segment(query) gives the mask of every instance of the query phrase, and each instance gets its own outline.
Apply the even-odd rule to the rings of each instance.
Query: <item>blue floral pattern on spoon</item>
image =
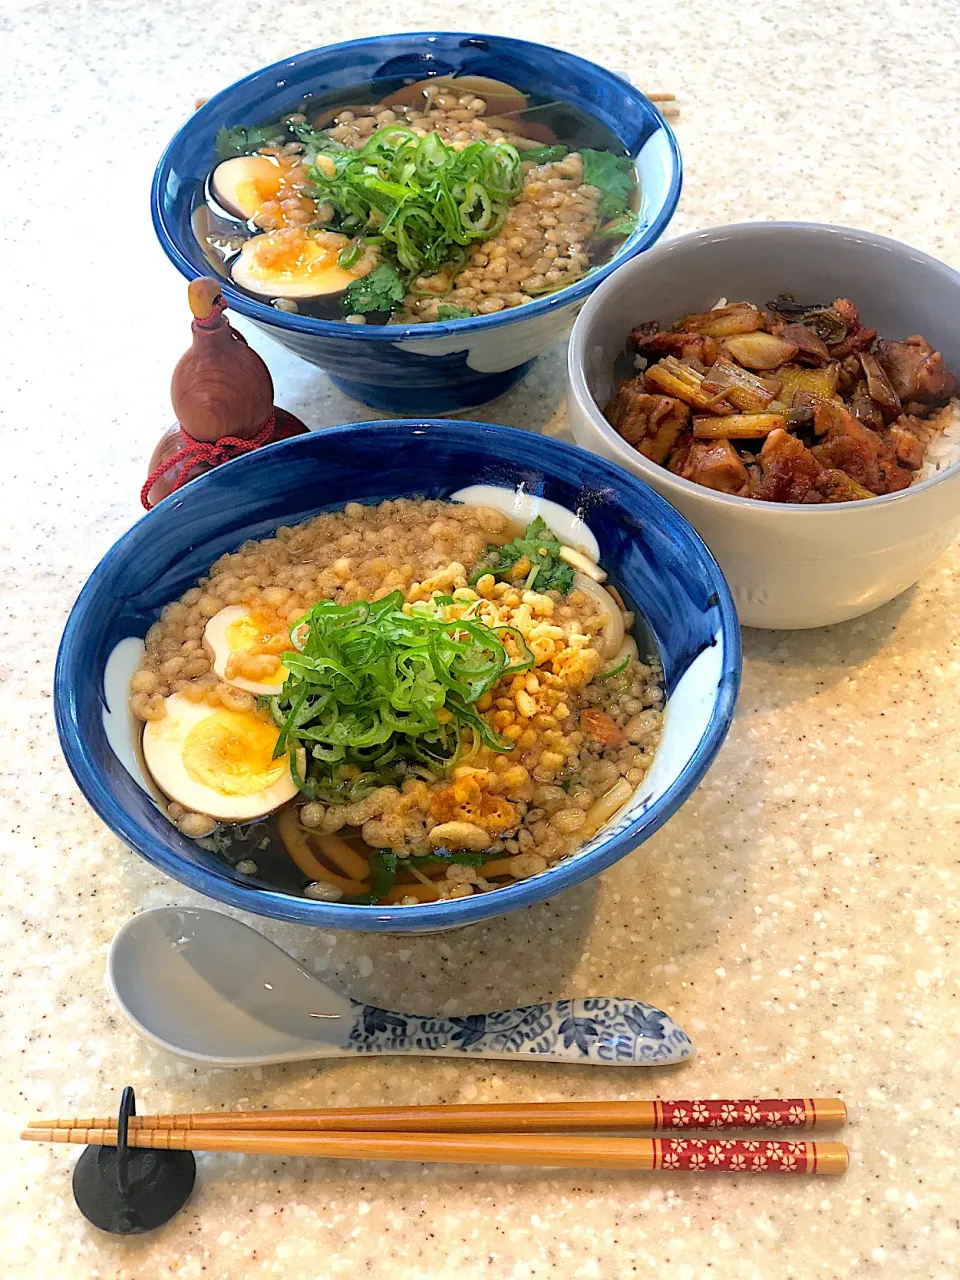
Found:
[[[374,1054],[426,1053],[453,1056],[463,1055],[490,1058],[530,1057],[545,1060],[613,1065],[662,1065],[683,1061],[694,1052],[691,1039],[668,1014],[644,1002],[618,997],[598,997],[537,1004],[513,1010],[460,1016],[418,1016],[402,1014],[353,1001],[356,1016],[345,1047],[356,1052]]]

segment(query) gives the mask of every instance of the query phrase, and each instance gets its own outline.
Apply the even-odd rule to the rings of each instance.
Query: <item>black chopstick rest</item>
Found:
[[[117,1146],[87,1146],[73,1170],[73,1192],[78,1208],[93,1225],[106,1232],[123,1235],[144,1233],[164,1225],[185,1205],[193,1190],[196,1174],[196,1162],[192,1152],[132,1148],[127,1145],[128,1119],[135,1113],[135,1093],[129,1085],[123,1091],[119,1110]]]

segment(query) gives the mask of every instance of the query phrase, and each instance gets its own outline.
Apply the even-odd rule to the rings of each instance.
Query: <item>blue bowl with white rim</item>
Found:
[[[211,898],[254,913],[330,929],[402,933],[432,932],[483,920],[545,899],[606,869],[656,832],[693,792],[722,744],[732,718],[741,670],[739,624],[730,593],[721,571],[689,523],[649,487],[616,466],[574,446],[526,432],[471,421],[401,420],[341,426],[269,446],[204,474],[159,504],[114,545],[91,574],[70,615],[58,654],[54,693],[57,728],[67,763],[89,803],[113,832],[154,866]],[[178,833],[140,774],[133,745],[141,730],[127,709],[127,685],[142,652],[142,639],[164,604],[178,597],[221,556],[246,542],[352,501],[371,504],[399,497],[448,498],[477,483],[559,504],[582,519],[597,541],[601,563],[616,586],[634,603],[663,663],[667,695],[666,727],[654,763],[636,794],[612,822],[568,859],[529,879],[474,897],[407,907],[331,904],[287,894],[236,870],[223,859]]]
[[[535,358],[567,332],[585,299],[616,267],[655,243],[674,213],[681,189],[681,161],[676,139],[654,104],[620,75],[570,53],[507,37],[454,33],[411,33],[359,39],[301,53],[255,72],[209,99],[177,132],[161,158],[153,180],[151,203],[155,232],[169,259],[189,279],[210,273],[210,266],[192,230],[191,218],[196,192],[215,161],[215,136],[222,125],[257,124],[277,117],[307,95],[325,95],[381,82],[385,92],[403,83],[439,75],[481,75],[509,82],[525,92],[559,98],[588,113],[617,136],[636,164],[641,196],[637,228],[611,259],[574,285],[520,307],[472,319],[412,325],[365,326],[284,313],[223,283],[229,306],[297,355],[324,369],[343,392],[361,403],[397,414],[437,414],[476,407],[511,389],[529,370]]]

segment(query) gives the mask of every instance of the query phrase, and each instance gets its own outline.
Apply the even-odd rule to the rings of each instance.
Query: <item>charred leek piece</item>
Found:
[[[867,380],[867,390],[871,400],[882,408],[896,414],[901,413],[901,403],[898,395],[875,356],[867,352],[859,352],[859,360]]]
[[[659,390],[696,408],[716,414],[729,414],[734,412],[733,407],[724,397],[725,392],[707,391],[704,386],[704,375],[672,356],[668,356],[647,370],[645,376],[646,383],[651,384]]]
[[[756,413],[721,417],[693,417],[693,435],[699,439],[739,438],[762,438],[777,429],[786,429],[787,421],[784,415],[771,413],[767,414]]]
[[[786,339],[760,331],[727,338],[725,345],[730,354],[742,365],[750,369],[761,370],[774,369],[797,356],[798,346]]]
[[[731,405],[745,413],[761,412],[769,406],[774,397],[773,392],[757,376],[722,356],[704,376],[703,389],[707,394],[721,394]]]
[[[838,384],[839,366],[835,363],[818,368],[803,368],[791,365],[781,371],[781,383],[778,398],[787,407],[793,406],[797,393],[803,393],[816,400],[830,399],[835,396]]]
[[[687,315],[676,328],[683,332],[692,332],[715,337],[723,337],[754,332],[761,327],[762,317],[760,311],[749,303],[735,303],[706,312]]]
[[[874,493],[855,481],[851,477],[841,470],[828,469],[823,474],[822,479],[821,490],[828,501],[845,501],[862,500],[875,497]]]

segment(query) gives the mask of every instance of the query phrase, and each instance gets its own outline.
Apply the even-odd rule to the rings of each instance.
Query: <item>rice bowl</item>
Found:
[[[956,405],[950,406],[950,421],[914,483],[899,492],[867,500],[808,506],[765,502],[708,490],[645,459],[621,439],[601,413],[614,391],[612,368],[639,311],[673,317],[705,309],[732,292],[766,300],[787,288],[799,298],[856,297],[866,324],[896,339],[923,332],[952,369],[960,368],[960,338],[955,321],[960,305],[960,276],[938,260],[888,238],[845,228],[803,223],[757,223],[715,228],[682,236],[626,265],[601,287],[580,314],[570,343],[568,408],[574,440],[644,479],[688,518],[714,552],[729,581],[743,624],[771,628],[818,627],[854,618],[889,601],[917,581],[953,540],[960,528],[960,466],[956,466]]]

